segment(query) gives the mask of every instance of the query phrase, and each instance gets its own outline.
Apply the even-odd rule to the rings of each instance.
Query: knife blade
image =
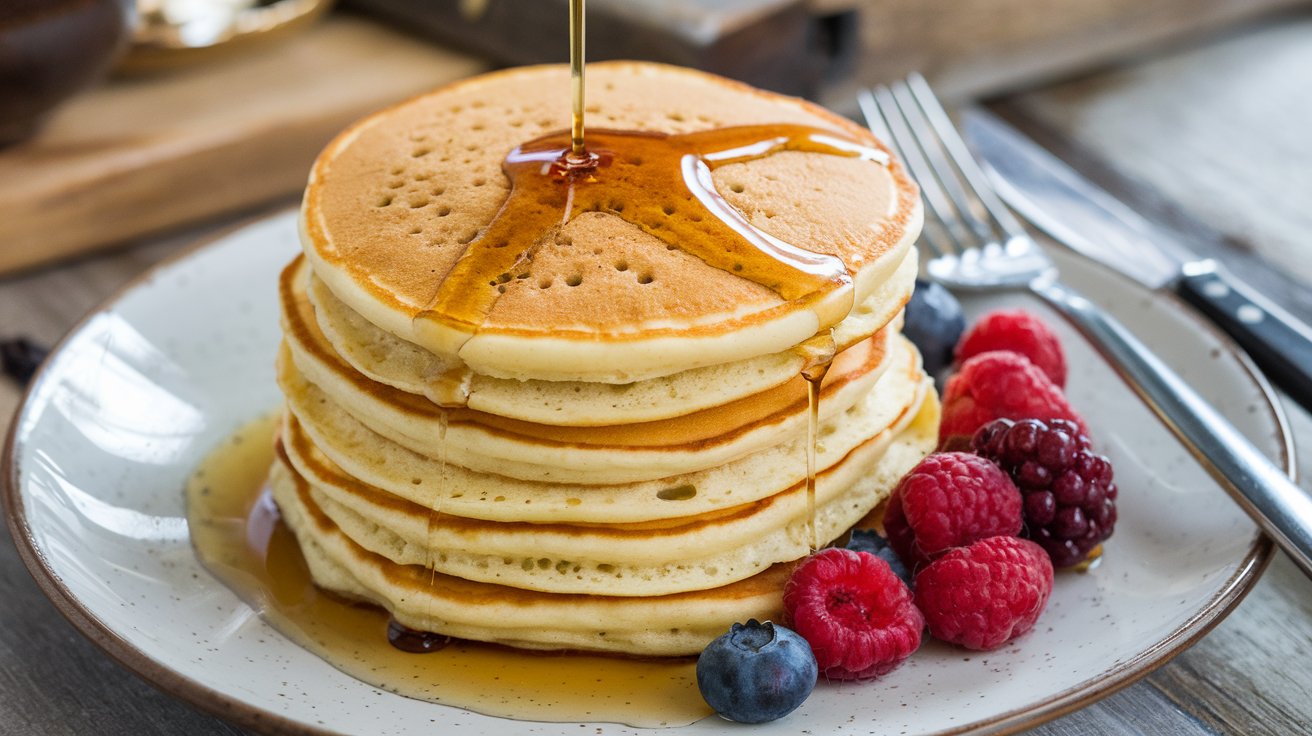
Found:
[[[1154,290],[1173,290],[1236,340],[1273,381],[1307,409],[1312,410],[1312,328],[1255,291],[1210,259],[1202,258],[1009,125],[984,110],[973,108],[963,113],[963,128],[967,139],[1001,197],[1016,212],[1058,242]]]

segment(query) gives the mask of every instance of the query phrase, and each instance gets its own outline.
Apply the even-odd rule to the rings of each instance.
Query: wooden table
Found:
[[[992,102],[994,108],[1058,151],[1152,217],[1179,231],[1202,251],[1218,257],[1302,318],[1312,320],[1312,245],[1307,238],[1312,229],[1312,143],[1312,98],[1306,94],[1312,75],[1312,15],[1301,14],[1129,66]],[[1206,638],[1149,677],[1100,702],[1036,729],[1042,734],[1225,733],[1305,733],[1312,722],[1312,667],[1312,585],[1280,554],[1247,599]],[[238,734],[244,732],[152,688],[104,655],[66,623],[43,597],[8,543],[0,543],[0,734]],[[236,223],[229,222],[138,244],[103,256],[0,281],[0,336],[23,334],[51,344],[85,312],[147,266]],[[1302,461],[1312,460],[1312,417],[1286,401]],[[17,386],[0,380],[0,431],[5,427],[20,395]]]

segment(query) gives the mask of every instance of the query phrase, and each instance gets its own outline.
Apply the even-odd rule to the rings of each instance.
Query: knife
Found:
[[[1060,243],[1154,290],[1171,290],[1190,303],[1238,342],[1275,383],[1305,408],[1312,410],[1312,328],[1264,297],[1210,259],[1201,258],[1025,136],[985,110],[973,108],[963,112],[963,127],[967,138],[1003,200],[1019,214]]]

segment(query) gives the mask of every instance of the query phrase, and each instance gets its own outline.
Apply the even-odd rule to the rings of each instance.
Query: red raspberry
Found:
[[[961,363],[980,353],[997,350],[1007,350],[1021,354],[1041,369],[1056,386],[1064,388],[1067,371],[1065,356],[1060,341],[1048,325],[1032,313],[1019,310],[996,310],[983,315],[957,344],[955,351],[956,362]]]
[[[1060,420],[1041,421],[1034,419],[1015,421],[998,419],[980,428],[973,438],[973,449],[981,456],[995,463],[1010,475],[1024,497],[1025,537],[1038,542],[1049,554],[1055,566],[1061,568],[1073,566],[1085,560],[1091,551],[1112,534],[1117,517],[1116,500],[1117,492],[1111,463],[1106,457],[1093,452],[1088,438],[1076,425]]]
[[[1069,405],[1060,389],[1052,383],[1042,371],[1021,355],[1005,351],[992,351],[977,355],[967,360],[947,382],[943,396],[943,411],[940,429],[940,445],[955,437],[970,437],[981,426],[997,418],[1026,419],[1068,419],[1084,429],[1084,422]]]
[[[890,543],[905,563],[913,568],[920,568],[951,548],[965,546],[981,539],[999,535],[1016,536],[1021,530],[1021,495],[1009,476],[993,463],[972,454],[957,452],[931,454],[903,477],[885,508],[884,527]]]
[[[974,650],[994,649],[1029,631],[1046,605],[1053,586],[1053,567],[1045,551],[1033,542],[1013,537],[997,536],[951,551],[931,564],[916,577],[915,603],[923,613],[932,636]]]
[[[885,674],[913,653],[920,645],[924,619],[913,603],[910,590],[885,561],[869,553],[829,547],[814,554],[795,570],[786,587],[783,599],[785,614],[790,626],[810,644],[822,675],[830,679],[867,679]]]

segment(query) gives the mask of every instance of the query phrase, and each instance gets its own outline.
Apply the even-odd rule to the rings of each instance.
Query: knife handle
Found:
[[[1305,408],[1312,410],[1312,328],[1256,293],[1229,274],[1214,261],[1206,260],[1187,264],[1175,286],[1176,292],[1206,315],[1240,344],[1274,383]]]
[[[1162,361],[1120,323],[1084,297],[1057,282],[1048,274],[1030,283],[1030,289],[1072,322],[1093,344],[1210,474],[1222,485],[1259,526],[1285,551],[1308,577],[1312,579],[1312,496],[1300,489],[1286,473],[1275,465],[1189,384]]]

